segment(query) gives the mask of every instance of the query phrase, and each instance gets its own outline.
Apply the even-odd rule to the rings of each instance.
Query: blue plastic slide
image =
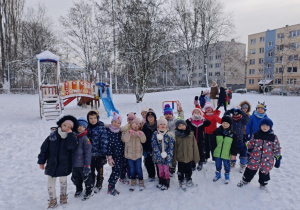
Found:
[[[103,103],[105,109],[107,113],[108,117],[113,116],[113,114],[114,112],[118,114],[119,114],[119,112],[115,107],[112,101],[111,97],[110,88],[105,86],[105,84],[103,83],[98,83],[95,85],[99,86],[99,89],[100,97]],[[103,91],[104,90],[106,91]]]

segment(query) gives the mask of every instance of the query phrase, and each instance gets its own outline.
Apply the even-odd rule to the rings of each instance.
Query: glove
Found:
[[[107,162],[106,156],[101,156],[100,159],[101,157],[101,162],[103,166],[108,163]]]
[[[242,114],[242,110],[241,109],[236,109],[235,112],[239,113],[237,114]]]
[[[274,166],[275,168],[279,168],[280,166],[281,161],[282,157],[281,155],[276,157],[275,155],[276,161],[276,162]]]
[[[84,181],[86,181],[87,180],[89,175],[91,171],[90,166],[86,165],[85,165],[83,169]]]

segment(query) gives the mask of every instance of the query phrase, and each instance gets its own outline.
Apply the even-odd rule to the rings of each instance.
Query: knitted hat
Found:
[[[143,108],[141,112],[141,113],[146,112],[150,111],[149,110],[149,108]]]
[[[169,104],[166,104],[164,108],[164,115],[169,114],[173,115],[173,110],[170,106]]]
[[[121,115],[120,115],[116,113],[114,113],[114,115],[111,121],[111,122],[116,121],[120,121],[118,122],[122,123],[122,119]]]
[[[72,125],[73,123],[72,130],[72,131],[77,132],[78,127],[78,123],[76,118],[70,115],[65,115],[67,116],[63,116],[57,123],[57,124],[60,128],[63,123],[67,123],[67,122],[71,124]]]
[[[161,116],[157,121],[157,126],[162,124],[167,125],[168,122],[167,121],[165,117],[163,116]]]
[[[258,101],[258,106],[257,104],[256,109],[260,107],[261,108],[262,108],[266,111],[267,110],[266,107],[265,102],[262,103]]]
[[[194,108],[192,112],[192,115],[194,115],[194,111],[198,110],[199,112],[200,110],[200,115],[202,115],[203,117],[204,114],[202,110],[198,108]]]
[[[232,117],[229,115],[224,115],[221,120],[221,123],[226,122],[228,122],[230,125],[231,127],[232,123]]]
[[[77,119],[78,123],[78,126],[80,126],[80,125],[86,128],[87,128],[88,124],[87,120],[84,118],[82,117]]]
[[[127,114],[127,121],[130,120],[132,120],[136,118],[136,114],[135,116],[136,113],[130,112],[131,113]]]
[[[214,108],[210,102],[206,102],[204,108],[203,108],[206,113],[206,109],[209,108],[211,108],[214,112]]]
[[[153,116],[154,117],[154,121],[158,120],[157,119],[155,112],[151,111],[148,111],[146,115],[146,122],[148,122],[148,116]]]
[[[130,123],[133,124],[134,123],[138,125],[142,126],[142,120],[138,118],[134,118],[132,122]]]
[[[184,124],[186,127],[187,125],[186,121],[182,120],[177,120],[175,124],[175,125],[177,129],[180,124]]]
[[[96,110],[92,110],[88,112],[87,117],[88,123],[89,121],[89,116],[92,115],[96,115],[97,117],[97,121],[99,121],[99,112]]]
[[[273,123],[271,119],[267,118],[263,118],[260,122],[260,126],[263,125],[268,125],[270,128],[271,130],[273,126]]]

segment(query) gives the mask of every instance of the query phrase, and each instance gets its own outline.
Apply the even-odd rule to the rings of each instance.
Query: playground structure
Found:
[[[109,87],[103,83],[99,83],[100,86],[98,86],[94,83],[86,81],[80,80],[66,81],[60,82],[60,72],[59,57],[55,55],[49,51],[44,51],[36,56],[38,64],[38,74],[40,117],[49,120],[56,120],[61,114],[65,107],[75,99],[77,98],[79,106],[81,104],[90,103],[92,107],[94,103],[97,110],[100,106],[100,99],[102,99],[103,104],[106,111],[107,111],[108,117],[114,114],[113,112],[119,113],[114,106],[112,101]],[[40,64],[44,62],[50,62],[55,63],[56,69],[56,76],[54,84],[43,84],[41,73]]]

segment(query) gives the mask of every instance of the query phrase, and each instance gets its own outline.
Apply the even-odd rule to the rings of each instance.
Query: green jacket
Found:
[[[215,130],[213,134],[213,143],[212,141],[213,156],[219,158],[230,160],[232,155],[236,156],[237,155],[238,147],[238,142],[236,134],[231,130],[231,129],[227,131],[229,133],[225,134],[224,135],[224,130],[222,126],[221,126]]]

